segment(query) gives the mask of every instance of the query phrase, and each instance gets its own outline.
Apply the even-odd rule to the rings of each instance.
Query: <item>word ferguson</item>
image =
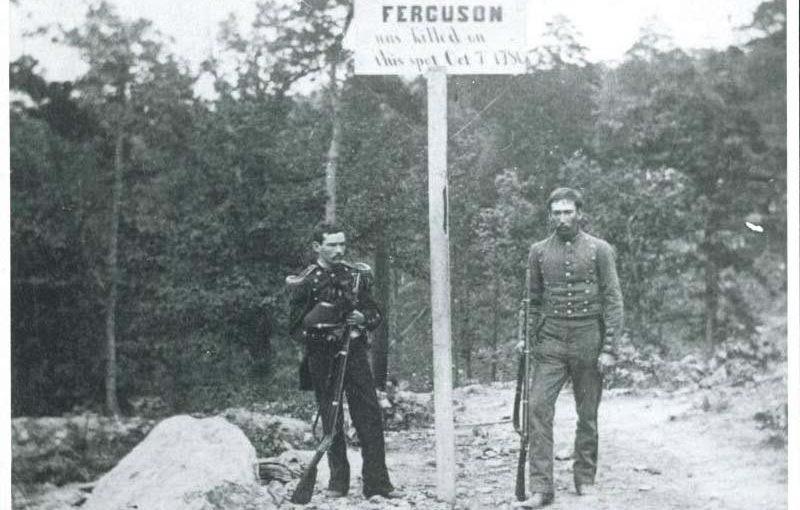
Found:
[[[503,22],[503,6],[486,6],[476,5],[472,6],[462,5],[455,6],[435,5],[384,5],[382,7],[383,23],[420,22]]]

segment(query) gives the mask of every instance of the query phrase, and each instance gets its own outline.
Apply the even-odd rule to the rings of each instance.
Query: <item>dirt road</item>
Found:
[[[673,394],[651,392],[640,394],[605,393],[600,409],[600,454],[597,496],[578,497],[572,486],[571,460],[556,460],[556,500],[549,508],[553,510],[593,509],[600,510],[637,509],[644,510],[681,509],[779,510],[787,508],[787,454],[785,446],[768,446],[765,432],[758,429],[754,414],[786,390],[783,381],[776,380],[748,388],[725,388]],[[498,385],[465,387],[456,391],[457,449],[457,509],[509,509],[513,502],[514,478],[519,441],[510,423],[464,426],[470,424],[499,421],[509,417],[513,395],[513,385]],[[447,509],[451,506],[435,500],[435,453],[433,428],[387,433],[387,460],[394,482],[403,488],[409,497],[399,501],[378,499],[366,501],[359,495],[359,480],[354,480],[351,496],[332,501],[317,493],[308,508],[339,510],[347,508],[404,508]],[[558,400],[555,422],[555,450],[558,457],[570,455],[575,425],[572,393],[566,389]],[[360,472],[359,452],[349,453],[354,474]],[[328,477],[323,468],[320,473],[318,487],[323,488]]]

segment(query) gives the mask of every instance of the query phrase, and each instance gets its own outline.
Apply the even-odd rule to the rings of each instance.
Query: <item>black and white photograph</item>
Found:
[[[798,290],[798,5],[782,0],[11,0],[3,6],[8,45],[3,53],[8,109],[0,116],[3,311],[0,506],[12,510],[253,510],[289,509],[562,510],[788,510],[798,504]]]

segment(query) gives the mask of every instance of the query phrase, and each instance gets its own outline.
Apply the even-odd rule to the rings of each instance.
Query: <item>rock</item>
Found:
[[[711,391],[697,396],[694,400],[692,405],[695,409],[699,409],[706,413],[711,411],[719,413],[728,409],[730,405],[730,401],[726,395],[717,391]]]
[[[758,370],[754,365],[752,361],[745,359],[737,358],[729,361],[726,367],[730,383],[734,385],[742,385],[754,380]]]
[[[278,456],[264,459],[258,459],[258,474],[262,483],[269,483],[276,481],[282,484],[286,483],[295,478],[299,478],[302,474],[304,467],[303,459],[300,453],[294,450],[289,450],[282,453]]]
[[[693,354],[689,354],[685,356],[680,360],[680,363],[685,365],[696,364],[698,363],[697,357]]]
[[[134,507],[140,510],[211,510],[234,508],[248,510],[278,508],[265,489],[258,485],[255,469],[256,451],[241,430],[220,417],[197,419],[187,416],[176,416],[160,422],[144,440],[119,462],[117,466],[98,481],[91,496],[82,508],[86,510],[127,510]]]
[[[244,408],[229,408],[219,415],[240,428],[245,435],[255,447],[258,455],[262,457],[268,457],[280,454],[284,451],[311,445],[316,442],[311,433],[311,425],[304,421],[288,417],[273,415],[259,411],[255,411]]]
[[[168,416],[170,413],[170,406],[159,396],[139,396],[130,399],[131,411],[131,415],[140,416],[162,418]]]
[[[387,398],[391,405],[390,407],[383,409],[384,425],[386,430],[405,430],[416,427],[423,427],[433,423],[433,403],[430,394],[417,393],[387,388]]]
[[[267,460],[260,460],[258,463],[258,472],[259,478],[262,482],[267,483],[275,481],[286,483],[299,476],[301,474],[292,471],[285,465],[278,462]]]
[[[663,473],[658,469],[653,467],[641,465],[633,466],[633,470],[639,472],[644,472],[653,475],[660,475]]]
[[[85,502],[87,497],[85,493],[81,492],[77,484],[71,484],[61,487],[57,487],[51,484],[46,484],[39,486],[26,489],[16,486],[12,486],[11,492],[14,508],[45,510],[72,510],[81,505]]]
[[[555,460],[564,461],[569,460],[573,458],[574,451],[572,447],[568,447],[570,448],[563,449],[558,452],[554,455]]]
[[[472,432],[473,436],[483,438],[488,438],[489,434],[489,433],[485,428],[475,426],[472,430]]]
[[[483,385],[479,384],[472,384],[474,385],[465,386],[460,388],[461,392],[467,395],[476,395],[486,393],[486,390]]]
[[[705,378],[700,382],[700,386],[704,388],[708,388],[724,384],[728,380],[728,375],[726,367],[724,364],[720,364],[716,370],[709,376]]]

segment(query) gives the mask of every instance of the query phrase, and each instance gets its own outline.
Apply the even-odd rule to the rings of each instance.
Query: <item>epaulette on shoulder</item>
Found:
[[[296,275],[288,275],[285,280],[286,284],[290,289],[302,286],[308,276],[317,268],[316,264],[311,264],[300,273]]]

